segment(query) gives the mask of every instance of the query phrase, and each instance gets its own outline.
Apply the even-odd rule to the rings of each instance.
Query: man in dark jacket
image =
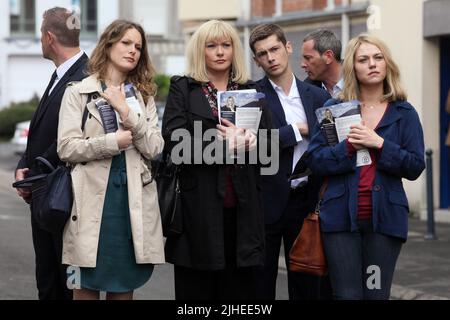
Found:
[[[69,28],[70,23],[73,19],[73,13],[63,8],[56,7],[46,11],[43,16],[41,31],[41,40],[43,57],[52,61],[57,67],[41,99],[38,107],[31,121],[26,151],[19,162],[15,174],[16,181],[35,175],[39,172],[34,161],[37,156],[42,156],[49,160],[53,165],[58,165],[60,161],[56,151],[56,145],[59,111],[62,98],[68,83],[74,81],[81,81],[86,75],[85,71],[88,58],[84,52],[80,50],[79,43],[80,28]],[[62,249],[62,234],[53,234],[41,228],[36,218],[36,209],[33,205],[31,189],[17,189],[18,193],[26,202],[30,204],[33,242],[36,258],[36,277],[39,299],[43,300],[52,299],[71,299],[72,294],[66,285],[66,269],[61,265]]]
[[[304,38],[302,46],[302,54],[303,58],[301,66],[304,69],[308,76],[304,81],[307,83],[320,87],[327,91],[333,97],[337,97],[339,93],[343,90],[342,67],[341,62],[341,42],[331,30],[320,29],[310,33]]]
[[[259,271],[260,299],[275,299],[275,289],[281,240],[284,245],[286,264],[287,268],[289,264],[289,252],[301,228],[303,220],[316,204],[320,181],[317,177],[311,176],[293,180],[289,180],[294,168],[307,149],[312,131],[317,121],[314,110],[320,107],[331,97],[325,91],[302,82],[295,77],[289,64],[289,56],[292,52],[292,45],[286,40],[283,30],[277,25],[270,24],[257,26],[252,32],[250,38],[250,46],[254,54],[254,59],[257,65],[265,71],[266,77],[259,81],[262,90],[266,95],[267,105],[272,113],[272,124],[274,129],[279,129],[280,143],[280,151],[279,170],[277,174],[263,177],[263,193],[264,201],[266,241],[266,255],[265,266]],[[290,300],[320,298],[320,285],[328,283],[320,278],[288,271],[288,280],[289,296]]]

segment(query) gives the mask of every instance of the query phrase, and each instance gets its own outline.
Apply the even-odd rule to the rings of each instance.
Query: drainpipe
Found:
[[[250,27],[247,25],[244,29],[244,45],[245,61],[247,69],[251,74],[251,66],[252,56],[251,49],[249,45],[250,33]],[[245,22],[249,22],[251,18],[251,0],[245,0],[241,2],[242,7],[242,17]]]
[[[327,0],[327,5],[326,10],[327,10],[331,11],[335,9],[335,0]]]
[[[282,5],[283,1],[281,0],[276,0],[275,7],[275,11],[274,16],[278,16],[277,17],[282,15]]]
[[[350,39],[350,20],[347,13],[343,13],[341,17],[341,36],[342,48],[341,57],[344,57],[345,51],[345,49]],[[345,8],[349,6],[349,0],[343,0],[341,5]]]

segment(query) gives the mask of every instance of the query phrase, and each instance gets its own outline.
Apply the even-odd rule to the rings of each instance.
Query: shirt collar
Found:
[[[296,78],[295,77],[293,73],[292,75],[292,82],[288,97],[292,98],[296,98],[300,97],[297,86]],[[270,79],[269,80],[272,86],[276,92],[282,92],[284,95],[284,92],[282,88],[275,83]]]
[[[344,82],[343,78],[342,78],[334,85],[333,89],[333,93],[340,92],[343,90]],[[328,90],[324,83],[322,81],[322,88],[327,91],[328,91]]]
[[[341,91],[343,90],[344,86],[344,81],[342,77],[338,82],[335,87],[336,87]]]
[[[75,63],[84,53],[84,52],[82,49],[81,51],[71,58],[67,60],[56,69],[57,77],[58,80],[62,79],[62,78],[65,74]]]

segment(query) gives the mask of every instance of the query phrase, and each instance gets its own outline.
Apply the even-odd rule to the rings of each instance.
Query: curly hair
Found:
[[[125,34],[130,29],[135,29],[140,33],[142,40],[142,44],[141,55],[137,65],[133,70],[128,73],[127,81],[135,85],[142,95],[146,104],[150,97],[155,95],[157,87],[154,82],[155,73],[156,73],[151,61],[148,51],[148,45],[144,30],[139,24],[125,20],[115,20],[108,26],[101,36],[99,41],[91,56],[88,66],[88,70],[89,74],[97,74],[99,80],[105,80],[110,57],[110,50],[113,45],[121,40]]]

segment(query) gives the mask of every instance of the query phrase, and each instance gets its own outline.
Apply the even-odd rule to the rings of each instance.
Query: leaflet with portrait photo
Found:
[[[256,133],[259,127],[262,111],[262,101],[265,97],[264,94],[253,89],[249,90],[219,91],[217,95],[219,112],[219,121],[226,119],[233,123],[240,128],[249,129]]]
[[[345,102],[325,107],[320,108],[316,110],[316,116],[322,132],[325,136],[329,145],[333,146],[346,139],[350,131],[350,127],[353,125],[360,124],[362,119],[361,114],[360,103],[356,99],[351,101]],[[357,151],[357,167],[368,165],[372,163],[368,149],[362,149]]]

